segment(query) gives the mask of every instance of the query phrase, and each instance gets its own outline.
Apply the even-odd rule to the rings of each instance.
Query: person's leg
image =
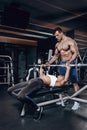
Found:
[[[77,92],[79,90],[78,79],[78,75],[77,68],[75,67],[71,67],[70,72],[69,81],[73,84],[74,90],[74,92]],[[73,61],[72,64],[75,64]]]
[[[37,109],[38,107],[34,101],[31,97],[32,94],[34,94],[41,89],[43,85],[43,81],[41,79],[37,78],[33,79],[31,79],[26,86],[26,87],[23,88],[19,93],[17,99],[18,97],[18,100],[22,101],[32,106],[33,109]]]
[[[71,77],[71,81],[72,83],[74,88],[74,92],[77,92],[79,90],[79,86],[77,80],[78,82],[78,76],[77,71],[75,67],[73,67],[72,66],[71,71],[70,77],[71,75],[70,79]],[[75,110],[79,109],[80,105],[77,101],[74,101],[74,103],[71,109],[75,111]]]
[[[15,84],[15,85],[8,88],[7,91],[9,94],[17,97],[18,94],[15,92],[19,91],[17,92],[21,91],[25,86],[26,88],[26,86],[28,83],[28,81],[23,81],[25,82],[21,82],[17,84]]]
[[[43,81],[41,79],[37,78],[35,79],[33,79],[29,81],[28,85],[24,88],[22,90],[19,94],[18,97],[19,100],[25,103],[26,103],[32,107],[33,113],[33,117],[35,120],[39,120],[41,117],[41,116],[43,109],[42,107],[38,107],[37,105],[31,97],[33,95],[43,87]]]
[[[74,92],[77,92],[79,90],[79,86],[78,83],[73,83],[74,88]]]
[[[62,67],[61,65],[66,64],[66,61],[61,61],[59,65],[61,66],[58,66],[58,74],[64,76],[65,76],[66,71],[66,67]]]

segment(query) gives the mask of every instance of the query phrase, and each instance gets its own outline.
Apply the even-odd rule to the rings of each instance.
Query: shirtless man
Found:
[[[35,114],[33,116],[35,120],[39,120],[41,116],[42,111],[42,107],[38,107],[37,105],[32,98],[33,95],[38,91],[43,88],[44,85],[48,86],[47,87],[51,86],[52,87],[58,87],[62,86],[66,84],[68,80],[70,71],[70,65],[64,65],[65,69],[66,67],[66,72],[65,76],[61,76],[55,77],[57,76],[47,74],[46,76],[44,73],[44,65],[41,65],[40,68],[40,76],[36,78],[31,79],[28,81],[26,81],[16,84],[13,86],[9,88],[8,87],[8,92],[9,94],[14,96],[19,100],[30,105],[31,107],[32,105],[32,108]],[[20,88],[20,90],[17,94],[15,91],[19,90]]]
[[[47,66],[52,64],[52,63],[58,59],[60,59],[60,65],[63,64],[75,64],[76,58],[78,57],[79,53],[78,49],[77,44],[72,38],[68,37],[65,35],[64,34],[61,28],[59,27],[57,27],[54,31],[54,33],[53,33],[57,40],[58,41],[55,46],[55,51],[54,55],[51,60],[46,63],[45,65],[47,65]],[[71,82],[72,83],[74,87],[74,91],[77,92],[79,90],[78,81],[78,76],[77,72],[76,67],[71,67],[70,72],[69,78],[69,82]],[[58,69],[59,75],[60,75],[64,76],[66,72],[66,68],[60,67],[58,67]],[[73,107],[72,105],[72,110],[77,110],[79,107],[79,103],[75,101]]]
[[[59,27],[57,27],[54,31],[54,33],[53,33],[57,40],[58,41],[55,46],[55,51],[54,55],[51,60],[46,63],[46,65],[50,65],[59,58],[61,59],[60,64],[68,64],[72,63],[70,64],[75,64],[75,61],[78,56],[79,53],[77,45],[75,41],[76,40],[71,39],[73,38],[68,37],[65,35],[64,34],[61,28]],[[69,79],[72,84],[73,84],[74,88],[74,90],[75,92],[79,90],[79,87],[77,82],[78,80],[77,72],[76,67],[72,67],[70,73],[70,79]],[[58,67],[59,76],[60,75],[65,75],[66,71],[66,69],[62,67]]]

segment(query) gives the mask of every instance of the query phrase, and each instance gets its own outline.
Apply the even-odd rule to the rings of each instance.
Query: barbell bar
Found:
[[[83,67],[87,66],[87,64],[83,64],[79,63],[77,64],[70,64],[71,67]],[[65,66],[65,64],[61,64],[57,65],[53,64],[54,65],[49,65],[49,67],[54,67],[58,66],[63,67]],[[42,65],[35,64],[33,65],[27,65],[29,66],[36,67],[40,67]]]

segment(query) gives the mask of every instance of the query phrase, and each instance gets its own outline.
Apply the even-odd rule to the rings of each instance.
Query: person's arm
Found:
[[[69,78],[70,70],[70,65],[66,65],[65,68],[66,66],[66,71],[64,79],[61,81],[61,86],[66,84]]]
[[[72,53],[72,56],[71,59],[67,62],[70,63],[76,59],[78,57],[79,53],[77,43],[73,40],[69,42],[71,43],[68,45],[70,45],[70,49]]]
[[[40,65],[40,70],[39,74],[40,72],[39,76],[41,76],[45,75],[44,72],[44,68],[43,70],[44,65],[42,65],[44,64]]]
[[[59,53],[58,48],[56,43],[54,55],[51,60],[46,63],[46,65],[50,65],[55,61],[57,60],[59,56]]]

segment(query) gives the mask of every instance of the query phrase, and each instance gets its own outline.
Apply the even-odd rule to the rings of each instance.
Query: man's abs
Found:
[[[72,53],[70,50],[66,51],[65,50],[61,50],[60,53],[61,59],[62,61],[66,61],[71,59],[73,54]]]

